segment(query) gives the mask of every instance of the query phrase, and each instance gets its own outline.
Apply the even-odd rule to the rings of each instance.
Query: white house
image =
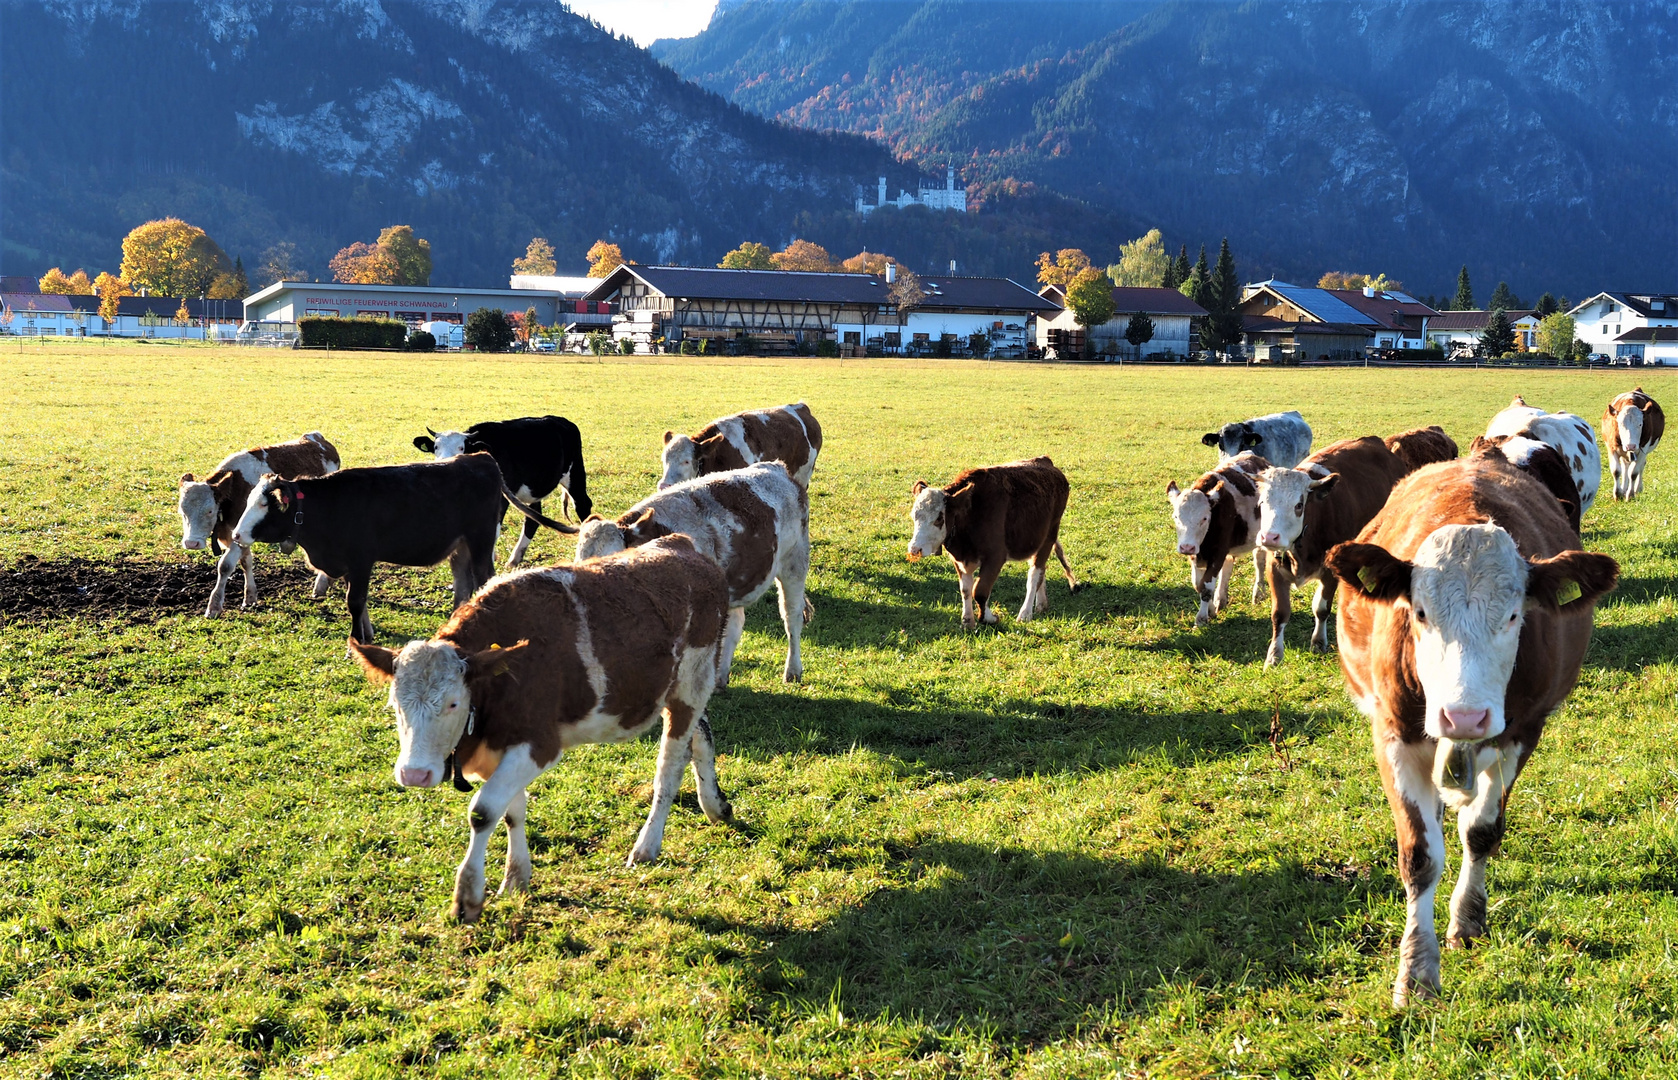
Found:
[[[1632,294],[1616,292],[1600,292],[1566,312],[1575,320],[1575,336],[1589,345],[1593,355],[1667,363],[1673,360],[1654,360],[1654,356],[1670,356],[1670,351],[1659,347],[1664,344],[1652,336],[1636,333],[1647,329],[1678,327],[1678,296],[1667,294]]]
[[[1207,315],[1207,311],[1176,289],[1159,287],[1115,287],[1112,292],[1116,312],[1112,320],[1086,330],[1079,325],[1072,310],[1065,306],[1065,288],[1059,285],[1049,285],[1038,294],[1061,309],[1037,320],[1038,347],[1049,347],[1051,337],[1085,331],[1092,351],[1098,355],[1129,355],[1134,352],[1141,356],[1168,353],[1184,358],[1194,351],[1196,335],[1194,321]],[[1124,336],[1133,315],[1146,314],[1153,323],[1154,330],[1151,339],[1135,350]]]
[[[1477,346],[1489,323],[1491,312],[1484,310],[1442,311],[1428,320],[1426,337],[1430,345],[1437,344],[1448,354],[1459,348]],[[1505,312],[1515,333],[1518,350],[1527,351],[1535,348],[1537,330],[1542,318],[1534,310],[1510,310]]]

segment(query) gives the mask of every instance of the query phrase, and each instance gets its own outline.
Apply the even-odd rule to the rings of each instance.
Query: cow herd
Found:
[[[800,403],[721,418],[693,435],[665,432],[658,490],[613,520],[593,513],[577,426],[555,416],[489,423],[414,439],[432,462],[346,469],[323,435],[231,455],[207,479],[181,478],[183,546],[224,550],[206,616],[222,613],[227,580],[243,564],[246,607],[257,602],[251,549],[256,542],[304,548],[319,597],[333,578],[347,582],[351,653],[372,682],[388,685],[400,741],[394,776],[403,787],[472,786],[470,847],[456,874],[452,915],[473,922],[484,908],[486,843],[500,820],[510,833],[502,891],[525,889],[532,873],[524,826],[527,786],[574,745],[631,740],[663,721],[650,812],[628,862],[655,860],[683,771],[691,762],[704,815],[718,823],[733,813],[718,784],[707,702],[727,682],[748,607],[775,585],[788,642],[784,679],[802,678],[801,631],[814,612],[805,591],[810,562],[808,489],[823,438],[809,407]],[[1439,426],[1339,441],[1313,454],[1311,428],[1297,411],[1228,424],[1202,441],[1220,452],[1217,466],[1184,488],[1166,488],[1180,553],[1189,557],[1201,626],[1226,609],[1237,559],[1253,554],[1255,604],[1268,582],[1273,626],[1266,665],[1282,663],[1293,587],[1314,581],[1312,648],[1329,648],[1328,617],[1339,595],[1336,638],[1348,691],[1372,724],[1377,762],[1396,824],[1409,910],[1394,1001],[1439,991],[1439,953],[1432,902],[1444,866],[1443,808],[1456,808],[1464,853],[1446,940],[1464,946],[1486,931],[1485,862],[1504,834],[1503,806],[1550,713],[1574,687],[1590,635],[1594,602],[1616,583],[1615,560],[1581,550],[1579,523],[1600,486],[1600,459],[1590,425],[1577,416],[1534,409],[1517,397],[1463,456]],[[914,483],[908,559],[948,552],[957,570],[964,628],[997,621],[991,590],[1008,560],[1030,560],[1019,622],[1047,610],[1046,572],[1051,554],[1079,588],[1058,535],[1070,485],[1048,457],[966,470],[945,487]],[[374,564],[432,566],[450,561],[457,610],[432,638],[396,650],[377,646],[365,602]],[[1616,499],[1635,498],[1665,423],[1659,406],[1639,388],[1612,401],[1604,423]],[[538,526],[579,534],[574,564],[518,568]],[[493,548],[509,505],[527,520],[505,572],[493,577]],[[544,516],[541,501],[557,493],[583,520],[575,526]]]

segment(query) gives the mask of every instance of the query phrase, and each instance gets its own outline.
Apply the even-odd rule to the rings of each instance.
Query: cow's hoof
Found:
[[[505,875],[499,891],[501,895],[526,892],[529,890],[531,871],[529,865],[517,870],[509,868]]]
[[[708,821],[713,824],[724,824],[734,821],[734,809],[731,803],[725,799],[714,814],[709,810],[705,811]]]
[[[1267,652],[1264,667],[1269,668],[1278,666],[1282,661],[1282,653],[1273,649]]]
[[[475,902],[456,896],[451,906],[450,915],[453,920],[464,925],[472,925],[478,922],[484,908],[484,902],[481,898]]]
[[[204,617],[212,619],[220,617],[224,611],[224,607],[213,603],[206,608],[204,613]]]
[[[1194,624],[1196,628],[1203,628],[1210,624],[1211,619],[1210,616],[1203,614],[1197,614]]]
[[[803,671],[802,667],[794,667],[790,665],[784,670],[783,677],[783,681],[790,684],[797,684],[801,682]]]
[[[631,868],[641,864],[650,864],[658,859],[660,852],[660,845],[644,845],[637,843],[630,853],[626,865]]]
[[[1437,975],[1431,979],[1420,977],[1401,978],[1395,985],[1393,992],[1393,1004],[1395,1008],[1402,1009],[1408,1007],[1412,1002],[1432,1000],[1439,996],[1441,987]]]

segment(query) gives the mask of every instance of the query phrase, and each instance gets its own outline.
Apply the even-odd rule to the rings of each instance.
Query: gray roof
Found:
[[[639,279],[661,295],[692,299],[868,305],[886,304],[889,286],[878,276],[865,274],[628,265],[617,268],[585,297],[596,301],[621,288],[631,278]],[[928,297],[921,308],[987,308],[1021,311],[1057,311],[1060,307],[1010,279],[934,275],[920,278]]]

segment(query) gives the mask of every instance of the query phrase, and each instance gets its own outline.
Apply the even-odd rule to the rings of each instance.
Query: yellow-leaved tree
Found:
[[[830,272],[836,269],[835,263],[828,251],[820,245],[804,240],[794,240],[781,251],[771,256],[771,263],[774,268],[786,271]]]
[[[719,264],[719,268],[736,269],[764,270],[774,268],[773,253],[767,245],[748,241],[727,253]]]
[[[393,255],[374,244],[355,242],[339,251],[329,262],[335,281],[343,283],[389,285],[398,285],[399,265]]]
[[[556,274],[557,270],[553,247],[545,238],[535,237],[529,242],[525,255],[514,260],[512,267],[514,273],[523,275],[550,276]]]
[[[120,298],[133,295],[132,289],[123,279],[102,271],[93,282],[94,293],[100,298],[99,313],[108,330],[118,315]]]
[[[39,279],[39,291],[44,294],[75,295],[93,295],[94,289],[84,269],[79,269],[67,276],[59,267],[53,267]]]
[[[1091,268],[1091,260],[1082,249],[1070,248],[1060,250],[1052,255],[1048,252],[1041,253],[1036,262],[1040,284],[1066,286],[1072,283],[1082,272]]]
[[[864,251],[843,261],[839,267],[846,272],[870,274],[883,277],[888,265],[897,261],[886,255]]]
[[[130,232],[122,242],[123,257],[119,275],[135,290],[143,290],[152,295],[181,297],[202,295],[218,274],[232,270],[232,263],[219,246],[200,228],[177,218],[165,218],[144,223]]]
[[[1170,260],[1164,249],[1162,235],[1159,229],[1155,228],[1136,240],[1121,245],[1119,262],[1108,267],[1107,275],[1116,287],[1159,287],[1164,284]]]
[[[608,276],[620,266],[630,262],[625,258],[619,245],[599,238],[585,254],[590,266],[586,276],[592,278],[604,278]]]

